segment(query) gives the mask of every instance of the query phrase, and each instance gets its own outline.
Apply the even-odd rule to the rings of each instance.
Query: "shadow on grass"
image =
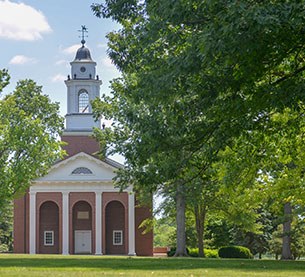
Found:
[[[37,257],[22,255],[18,255],[18,257],[9,257],[9,255],[4,256],[0,255],[0,268],[11,267],[26,267],[52,269],[76,268],[114,270],[152,270],[156,271],[161,270],[198,269],[222,269],[263,271],[267,270],[296,271],[305,271],[305,261],[283,261],[261,260],[220,259],[179,258],[154,258],[128,257],[92,256],[92,258],[87,256],[62,256],[58,255],[42,257],[42,254]]]

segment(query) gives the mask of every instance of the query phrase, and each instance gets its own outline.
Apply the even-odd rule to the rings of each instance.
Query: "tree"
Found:
[[[154,247],[168,247],[172,245],[171,240],[172,237],[175,232],[175,228],[173,223],[170,219],[166,217],[162,217],[162,218],[156,220],[156,222],[154,225]]]
[[[0,253],[5,252],[12,251],[13,247],[13,207],[12,202],[6,202],[5,206],[4,207],[0,212]]]
[[[185,186],[191,185],[191,179],[184,179],[192,169],[194,161],[199,157],[203,158],[201,171],[210,168],[218,153],[230,146],[235,138],[249,139],[250,132],[264,128],[264,123],[273,112],[282,112],[286,107],[298,109],[296,104],[304,100],[304,23],[302,15],[304,11],[303,1],[254,1],[244,0],[200,1],[168,0],[162,1],[106,0],[104,4],[96,4],[92,7],[96,15],[114,19],[122,25],[122,29],[109,34],[109,55],[122,73],[122,77],[112,83],[113,97],[104,97],[103,101],[94,105],[97,116],[103,115],[114,120],[113,131],[97,135],[106,139],[114,147],[113,151],[124,155],[126,159],[126,167],[118,172],[118,182],[122,187],[130,183],[137,187],[152,192],[158,188],[158,184],[167,185],[177,192],[178,215],[177,220],[178,236],[177,255],[185,255],[183,242]],[[252,169],[258,177],[258,168]]]
[[[55,161],[62,157],[61,143],[58,139],[60,134],[63,129],[63,118],[59,116],[59,107],[58,103],[52,103],[48,97],[42,94],[42,87],[36,85],[34,81],[30,80],[18,81],[15,91],[10,94],[5,95],[0,101],[0,200],[0,210],[6,205],[7,201],[12,200],[21,194],[25,193],[26,190],[35,179],[45,174]],[[6,70],[2,70],[0,76],[0,87],[1,89],[8,84],[9,76]]]

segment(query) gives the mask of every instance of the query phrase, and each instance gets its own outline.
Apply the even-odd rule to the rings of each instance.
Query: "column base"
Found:
[[[103,253],[99,252],[98,252],[93,255],[103,255]]]
[[[128,256],[137,256],[136,253],[128,253]]]

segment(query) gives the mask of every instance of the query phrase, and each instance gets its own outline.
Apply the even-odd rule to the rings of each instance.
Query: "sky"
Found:
[[[88,0],[48,0],[0,0],[0,68],[7,68],[11,77],[11,84],[4,90],[3,94],[13,91],[18,80],[27,79],[32,79],[39,85],[43,85],[43,92],[49,96],[52,101],[56,101],[60,103],[60,112],[63,117],[66,113],[67,109],[66,92],[66,87],[64,81],[70,73],[70,63],[74,58],[77,50],[81,45],[80,31],[81,25],[85,25],[88,29],[88,36],[86,39],[86,45],[90,50],[92,59],[97,63],[97,74],[103,82],[101,89],[101,93],[110,94],[109,83],[110,80],[119,76],[119,73],[107,55],[107,41],[106,34],[114,30],[119,29],[119,25],[111,20],[98,18],[94,16],[91,10],[90,5],[94,2],[100,3],[100,1]]]
[[[77,49],[81,46],[80,30],[82,24],[88,28],[88,36],[86,40],[86,45],[89,49],[93,60],[97,63],[96,73],[102,81],[101,94],[110,94],[109,81],[121,75],[117,70],[107,55],[107,33],[121,28],[118,24],[109,19],[103,19],[95,17],[90,7],[92,3],[99,3],[103,1],[93,0],[23,0],[19,1],[13,0],[0,0],[0,69],[7,68],[11,77],[10,85],[3,90],[2,96],[13,91],[18,80],[32,79],[39,85],[43,86],[43,93],[48,95],[52,101],[60,102],[60,113],[63,117],[67,111],[67,91],[64,81],[70,73],[70,62],[74,60]],[[110,158],[124,164],[124,158],[118,154]],[[162,200],[157,199],[157,204]]]

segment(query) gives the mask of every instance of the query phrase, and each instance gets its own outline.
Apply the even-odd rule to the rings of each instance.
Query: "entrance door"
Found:
[[[91,231],[89,230],[87,231],[75,231],[75,253],[91,253]]]

